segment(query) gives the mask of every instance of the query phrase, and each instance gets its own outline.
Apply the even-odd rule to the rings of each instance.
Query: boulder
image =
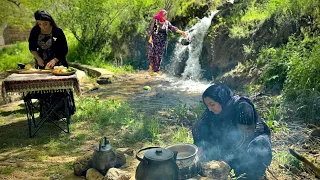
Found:
[[[115,167],[118,168],[122,166],[126,163],[126,158],[124,153],[118,150],[115,151],[117,158],[117,165],[116,163]]]
[[[88,154],[86,155],[81,157],[75,160],[73,164],[74,170],[74,174],[77,176],[85,176],[88,169],[92,167],[90,167],[90,163],[92,155],[93,154]]]
[[[310,135],[313,137],[320,137],[320,128],[317,128],[313,130]]]
[[[133,149],[127,148],[118,148],[117,151],[124,152],[122,153],[126,154],[130,156],[134,156],[135,152]]]
[[[231,169],[229,165],[223,161],[211,161],[209,162],[201,163],[201,167],[200,174],[202,176],[207,177],[214,180],[226,180],[230,179],[230,175],[229,177],[230,171]]]
[[[112,169],[109,169],[103,180],[130,180],[131,176],[131,174],[129,172],[115,168],[110,168]]]
[[[89,180],[103,180],[104,177],[100,172],[93,168],[90,168],[86,173],[86,179]]]

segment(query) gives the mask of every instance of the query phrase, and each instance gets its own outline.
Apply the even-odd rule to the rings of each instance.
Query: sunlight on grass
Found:
[[[176,131],[172,133],[174,135],[171,138],[171,143],[193,143],[193,139],[191,133],[190,133],[188,128],[182,127],[178,127],[177,131]]]
[[[274,154],[274,159],[278,161],[280,164],[285,165],[285,164],[293,166],[299,169],[301,168],[301,162],[294,157],[287,151],[275,151]]]
[[[17,63],[33,63],[33,57],[28,48],[28,42],[22,42],[13,45],[10,47],[6,47],[1,50],[0,51],[0,71],[3,71],[11,69],[16,69],[17,67]]]

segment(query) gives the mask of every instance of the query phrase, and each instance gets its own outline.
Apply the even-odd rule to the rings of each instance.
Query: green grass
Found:
[[[14,168],[10,167],[3,167],[5,168],[0,168],[0,175],[3,174],[3,175],[7,175],[12,174],[13,171],[14,173]]]
[[[173,136],[172,136],[170,141],[172,141],[170,142],[174,144],[177,143],[193,143],[193,139],[191,135],[190,129],[183,127],[179,127],[178,126],[177,131],[172,132]]]
[[[281,164],[284,165],[288,165],[293,166],[299,169],[301,169],[302,166],[300,161],[298,160],[294,157],[287,151],[276,151],[273,156],[274,156],[273,158]]]
[[[12,45],[11,47],[6,47],[1,50],[0,51],[0,71],[3,71],[11,69],[16,69],[17,67],[17,63],[34,63],[33,57],[28,48],[28,43],[26,42],[23,42]]]

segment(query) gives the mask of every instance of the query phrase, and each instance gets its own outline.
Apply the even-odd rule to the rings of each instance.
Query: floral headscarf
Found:
[[[159,11],[155,17],[154,15],[154,19],[156,19],[160,22],[162,23],[166,21],[163,19],[163,17],[166,13],[167,15],[167,11],[163,9]]]

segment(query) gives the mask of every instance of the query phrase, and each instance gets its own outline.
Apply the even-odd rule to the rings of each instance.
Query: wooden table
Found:
[[[29,132],[29,136],[33,138],[45,122],[51,122],[65,132],[69,133],[70,116],[76,111],[75,107],[73,93],[74,91],[77,95],[81,95],[80,89],[79,82],[75,74],[68,76],[56,76],[49,73],[33,74],[17,74],[13,73],[2,81],[2,96],[6,101],[8,94],[17,93],[22,93],[25,106],[28,123]],[[61,113],[60,111],[63,106],[63,118],[56,120],[51,118],[54,116],[60,117]],[[63,121],[66,126],[65,128],[59,125],[57,121]],[[39,117],[35,117],[35,112],[39,111],[40,113]],[[34,99],[38,100],[36,102],[32,101]]]

